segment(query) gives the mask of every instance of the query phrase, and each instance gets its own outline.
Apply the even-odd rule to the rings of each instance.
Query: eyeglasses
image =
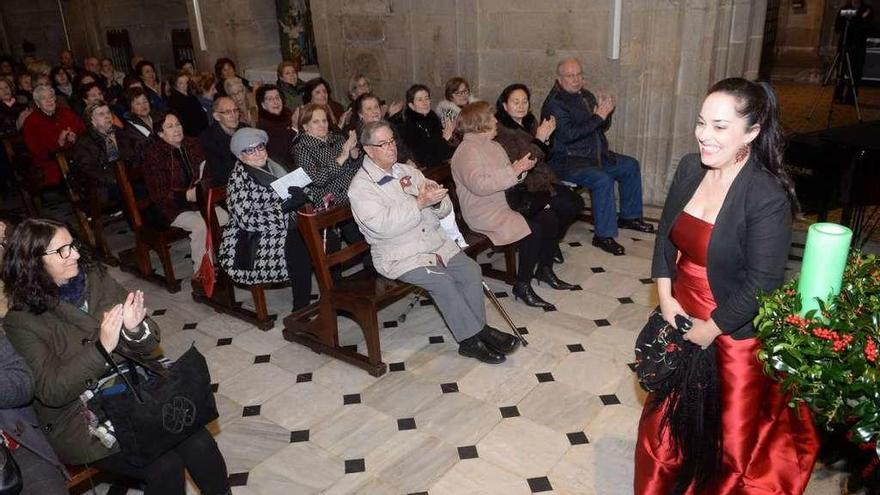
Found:
[[[227,115],[236,114],[240,113],[240,110],[236,108],[233,109],[216,112],[222,115]]]
[[[379,147],[385,150],[389,150],[392,146],[396,147],[396,142],[393,138],[389,140],[383,141],[378,143],[370,144],[366,145],[369,146]]]
[[[453,92],[453,95],[456,96],[469,96],[470,94],[470,90],[468,89],[464,89],[466,90],[461,90]]]
[[[266,143],[259,143],[243,149],[242,153],[249,156],[254,154],[260,151],[266,151]]]
[[[53,250],[44,252],[44,255],[49,255],[56,254],[62,259],[68,259],[74,250],[79,252],[79,243],[75,241],[68,244],[63,245]]]

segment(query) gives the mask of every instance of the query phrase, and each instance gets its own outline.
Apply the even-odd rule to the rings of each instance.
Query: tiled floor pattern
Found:
[[[509,285],[488,281],[530,343],[496,367],[462,357],[434,307],[427,300],[414,306],[402,323],[398,319],[412,299],[404,299],[381,312],[383,357],[390,370],[381,379],[282,339],[280,324],[267,333],[191,301],[186,280],[183,291],[174,295],[113,268],[110,272],[128,287],[145,289],[152,314],[163,330],[163,350],[174,359],[193,343],[207,356],[221,418],[210,427],[226,459],[235,494],[429,494],[433,495],[558,493],[611,495],[632,493],[632,457],[637,425],[644,397],[630,368],[634,338],[657,299],[649,274],[653,236],[623,230],[619,239],[628,255],[616,258],[591,246],[589,224],[575,224],[562,247],[566,262],[556,268],[561,279],[582,285],[582,291],[558,292],[542,286],[535,289],[560,309],[549,313],[529,308],[509,296]],[[818,470],[807,492],[812,495],[840,493],[841,474]],[[340,317],[342,343],[364,348],[361,333],[351,321]],[[290,302],[288,289],[268,292],[270,309],[283,314]],[[179,276],[188,279],[190,271],[185,241],[174,248]],[[487,313],[492,326],[506,328],[499,314],[487,300]]]

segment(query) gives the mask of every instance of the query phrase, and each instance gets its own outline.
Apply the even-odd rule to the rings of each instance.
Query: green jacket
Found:
[[[61,460],[68,464],[84,464],[104,458],[117,451],[118,446],[111,450],[103,446],[97,438],[89,434],[84,408],[79,396],[110,369],[94,344],[99,338],[102,315],[114,305],[124,302],[128,292],[105,272],[93,269],[87,272],[88,314],[68,303],[60,302],[56,307],[38,315],[25,310],[11,310],[5,318],[4,324],[8,338],[33,371],[34,377],[34,407],[47,438]],[[118,346],[132,353],[146,355],[156,349],[159,340],[158,325],[147,317],[151,335],[140,342],[131,342],[121,335]]]

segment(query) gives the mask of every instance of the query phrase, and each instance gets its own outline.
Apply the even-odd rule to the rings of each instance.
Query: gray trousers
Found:
[[[473,336],[482,330],[486,323],[486,316],[482,285],[482,276],[480,266],[464,253],[459,253],[450,259],[445,267],[437,266],[420,267],[409,271],[398,277],[404,282],[415,285],[427,290],[454,337],[459,342]]]

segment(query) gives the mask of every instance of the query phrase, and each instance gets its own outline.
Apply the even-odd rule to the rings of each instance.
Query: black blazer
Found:
[[[772,175],[761,167],[753,156],[734,180],[718,214],[708,248],[708,273],[709,285],[717,305],[712,314],[712,319],[724,333],[740,340],[754,335],[753,319],[758,313],[757,295],[762,291],[769,292],[781,286],[784,280],[784,271],[791,240],[792,215],[789,200],[783,188]],[[652,278],[674,278],[678,251],[668,237],[677,218],[694,194],[706,172],[697,154],[689,154],[681,160],[665,203],[656,239],[652,267]]]

